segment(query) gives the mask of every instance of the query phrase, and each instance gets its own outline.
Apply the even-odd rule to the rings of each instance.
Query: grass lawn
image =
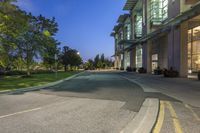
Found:
[[[46,74],[33,74],[31,78],[23,78],[20,76],[8,76],[1,78],[0,79],[0,91],[9,90],[17,89],[21,88],[25,88],[27,87],[43,85],[48,83],[56,81],[67,78],[68,77],[74,74],[79,73],[77,72],[58,72],[57,78],[56,78],[54,73]]]

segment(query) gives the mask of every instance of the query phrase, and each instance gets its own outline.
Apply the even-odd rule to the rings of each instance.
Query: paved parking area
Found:
[[[134,84],[122,78],[115,72],[87,72],[75,78],[52,87],[46,88],[42,90],[33,92],[12,94],[8,95],[0,95],[0,133],[9,133],[13,132],[18,133],[89,133],[116,133],[121,131],[135,116],[139,110],[145,98],[143,90],[136,84]]]

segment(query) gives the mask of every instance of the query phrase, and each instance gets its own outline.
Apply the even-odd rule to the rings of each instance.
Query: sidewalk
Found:
[[[163,94],[167,95],[183,102],[184,103],[197,107],[200,107],[200,81],[192,79],[182,78],[165,78],[162,76],[153,75],[147,74],[129,73],[123,72],[121,75],[138,84],[144,89],[144,92],[159,92]]]

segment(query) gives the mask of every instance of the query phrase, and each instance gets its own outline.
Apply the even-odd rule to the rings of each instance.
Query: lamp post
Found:
[[[55,77],[57,80],[57,63],[58,57],[56,53],[54,59],[55,57]]]

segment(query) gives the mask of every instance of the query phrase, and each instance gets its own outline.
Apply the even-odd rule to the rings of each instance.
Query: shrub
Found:
[[[34,70],[36,71],[32,71],[31,74],[43,74],[54,73],[54,71],[50,70]]]
[[[121,66],[120,70],[124,70],[123,66],[122,68]]]
[[[163,70],[161,69],[159,68],[161,67],[156,67],[158,68],[154,70],[154,75],[159,75],[163,74]]]
[[[7,71],[3,74],[7,76],[21,75],[26,75],[26,72],[24,71],[14,70],[12,71]]]
[[[128,72],[132,72],[132,68],[131,67],[127,67],[126,70]]]
[[[136,72],[137,69],[136,68],[128,67],[126,69],[127,72]]]
[[[179,72],[175,70],[173,70],[172,66],[169,70],[165,69],[164,72],[164,77],[178,77],[179,76]]]
[[[146,69],[145,69],[142,67],[138,69],[138,72],[141,73],[147,73]]]

